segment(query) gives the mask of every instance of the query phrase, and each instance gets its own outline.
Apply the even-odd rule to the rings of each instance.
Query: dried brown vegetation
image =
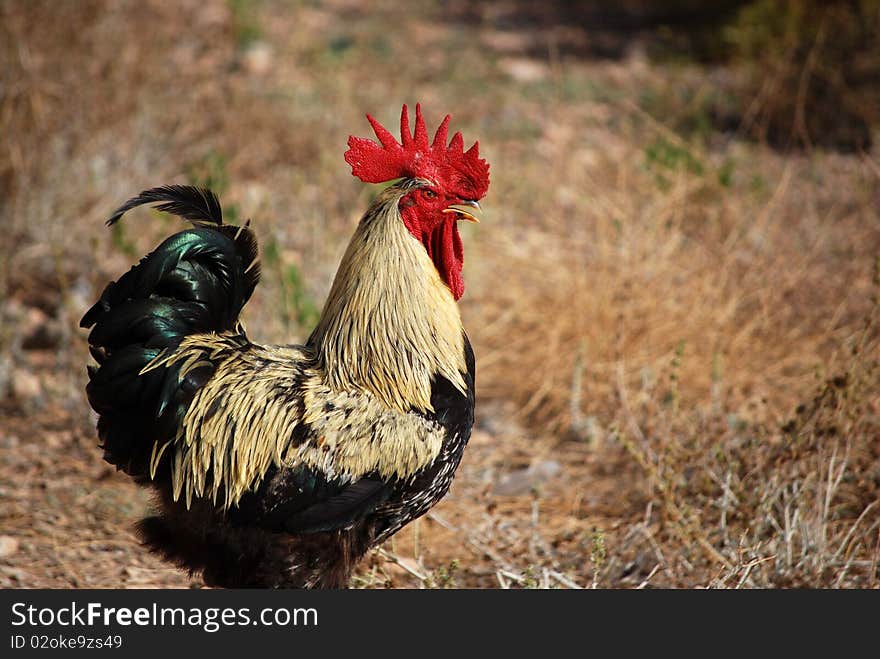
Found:
[[[403,15],[390,3],[200,2],[88,2],[0,2],[0,559],[0,584],[7,586],[186,586],[190,580],[139,549],[130,526],[149,504],[144,494],[101,462],[83,390],[87,349],[76,322],[103,285],[177,225],[144,212],[110,233],[101,221],[121,200],[153,184],[192,181],[217,187],[231,220],[251,217],[263,247],[265,277],[245,316],[250,334],[264,343],[303,339],[326,292],[336,264],[371,190],[350,177],[341,156],[349,133],[363,132],[365,110],[390,123],[402,102],[421,101],[430,120],[447,111],[493,165],[487,220],[465,236],[467,289],[462,311],[478,357],[478,425],[452,492],[431,514],[403,531],[361,567],[357,586],[460,587],[876,587],[880,584],[880,309],[880,163],[875,152],[844,155],[809,149],[792,156],[716,134],[705,140],[674,131],[681,118],[666,111],[693,113],[701,100],[677,97],[682,75],[709,87],[723,71],[669,69],[638,57],[599,61],[561,56],[549,38],[544,57],[523,31],[497,29],[490,10],[481,19],[458,24],[430,6],[417,4]]]

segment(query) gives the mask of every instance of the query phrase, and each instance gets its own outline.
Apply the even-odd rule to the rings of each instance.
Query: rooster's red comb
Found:
[[[402,177],[427,179],[447,188],[461,198],[477,200],[485,195],[489,184],[488,163],[479,157],[479,143],[475,142],[468,151],[463,151],[463,139],[460,132],[456,132],[447,146],[448,127],[450,119],[448,114],[436,131],[433,142],[429,144],[427,131],[419,103],[417,104],[415,130],[411,136],[407,105],[403,106],[401,116],[401,143],[371,115],[366,115],[380,143],[366,138],[350,136],[348,142],[349,148],[344,157],[351,166],[353,175],[368,183],[379,183]]]

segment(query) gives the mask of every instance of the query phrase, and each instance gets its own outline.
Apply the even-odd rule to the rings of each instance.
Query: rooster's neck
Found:
[[[393,186],[382,193],[363,217],[342,259],[320,320],[309,341],[316,353],[328,385],[338,391],[367,391],[393,409],[404,412],[411,410],[431,411],[431,385],[437,374],[445,377],[464,393],[465,385],[462,374],[466,372],[463,329],[457,305],[449,288],[443,281],[423,245],[405,227],[398,209],[398,201],[408,190],[402,186]]]

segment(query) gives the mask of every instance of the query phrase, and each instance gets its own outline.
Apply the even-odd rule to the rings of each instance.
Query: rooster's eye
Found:
[[[423,189],[422,192],[423,196],[428,199],[432,199],[437,197],[437,193],[432,190],[428,189]]]

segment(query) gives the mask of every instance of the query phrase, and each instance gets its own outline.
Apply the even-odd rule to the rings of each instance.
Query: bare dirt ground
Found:
[[[476,430],[451,492],[429,515],[403,530],[364,562],[353,581],[355,587],[880,587],[880,317],[880,161],[875,150],[844,155],[820,150],[784,154],[743,139],[743,131],[695,136],[675,130],[679,116],[734,74],[685,63],[661,66],[646,59],[637,44],[615,44],[613,59],[569,55],[561,45],[595,37],[560,27],[531,30],[505,20],[505,3],[486,3],[482,13],[424,4],[333,2],[0,2],[0,434],[0,587],[201,587],[200,581],[165,565],[140,548],[131,525],[149,509],[149,496],[102,461],[84,388],[88,350],[77,320],[105,286],[178,225],[149,211],[134,214],[112,233],[101,223],[116,205],[148,186],[190,181],[217,189],[231,222],[251,218],[262,247],[265,276],[244,315],[251,338],[263,343],[301,341],[311,328],[347,240],[373,191],[351,177],[342,157],[348,134],[368,135],[364,111],[393,126],[402,102],[421,102],[431,124],[448,111],[468,142],[478,138],[492,169],[488,220],[465,235],[467,291],[461,309],[478,358],[478,405]]]

